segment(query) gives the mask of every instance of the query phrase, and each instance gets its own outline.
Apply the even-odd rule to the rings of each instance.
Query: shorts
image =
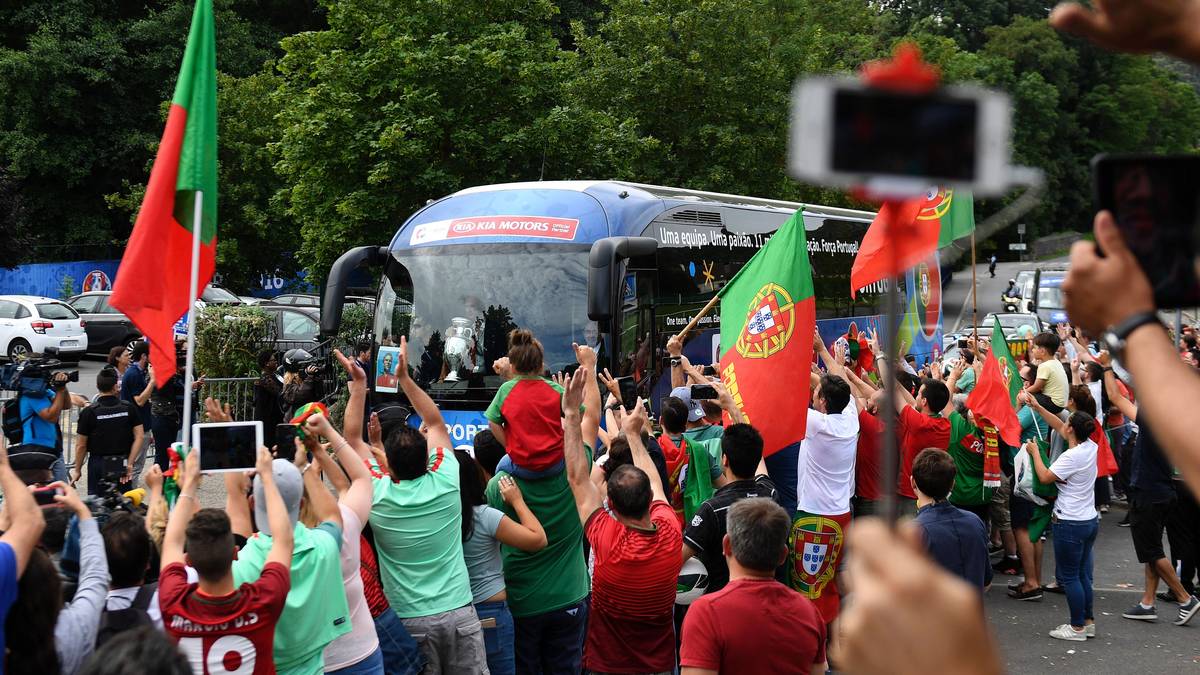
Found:
[[[1010,521],[1012,529],[1028,529],[1030,523],[1034,514],[1035,504],[1019,496],[1013,495],[1010,500],[1009,510],[1011,519]]]
[[[1041,406],[1051,413],[1057,415],[1062,412],[1064,408],[1051,400],[1048,395],[1039,392],[1033,396]]]
[[[1129,512],[1131,534],[1138,561],[1145,565],[1166,557],[1163,546],[1163,534],[1169,516],[1177,499],[1173,496],[1152,501],[1135,496]]]
[[[997,530],[1001,532],[1007,532],[1012,530],[1009,501],[1011,494],[1011,485],[1009,480],[1006,479],[1001,481],[1001,486],[994,491],[990,506],[990,520]]]

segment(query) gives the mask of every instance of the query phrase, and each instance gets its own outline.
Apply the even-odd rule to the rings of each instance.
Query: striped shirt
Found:
[[[673,509],[666,502],[656,501],[651,504],[650,512],[654,530],[648,531],[626,527],[602,509],[597,509],[589,518],[585,526],[585,533],[595,557],[591,606],[583,661],[584,669],[602,672],[670,672],[675,666],[675,649],[673,615],[677,580],[681,567],[681,530]]]

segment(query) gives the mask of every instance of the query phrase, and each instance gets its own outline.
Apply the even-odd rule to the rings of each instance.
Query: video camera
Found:
[[[118,482],[107,476],[99,480],[98,493],[87,497],[83,501],[101,526],[114,513],[122,511],[137,514],[142,513],[128,497],[124,495]]]
[[[310,370],[314,368],[319,369],[325,368],[328,359],[314,356],[302,349],[291,349],[286,352],[281,360],[279,371],[280,375],[287,373],[297,373],[303,378],[307,376]]]
[[[6,364],[0,368],[0,389],[15,391],[23,395],[41,396],[51,389],[56,391],[62,387],[53,381],[55,374],[66,372],[68,382],[79,382],[79,371],[66,371],[56,370],[62,363],[55,359],[37,358],[22,360]]]

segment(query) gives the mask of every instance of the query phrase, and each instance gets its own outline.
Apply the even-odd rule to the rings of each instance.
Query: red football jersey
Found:
[[[283,609],[290,586],[290,571],[276,562],[265,565],[258,582],[243,584],[231,594],[223,597],[206,596],[198,590],[198,584],[188,584],[184,564],[176,563],[165,568],[160,575],[159,586],[160,606],[164,628],[188,659],[194,673],[208,675],[235,673],[242,675],[274,675],[273,638],[277,621]]]

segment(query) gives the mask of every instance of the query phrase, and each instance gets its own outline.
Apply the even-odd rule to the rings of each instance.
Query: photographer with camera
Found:
[[[282,388],[279,396],[285,419],[291,419],[296,409],[308,403],[320,401],[323,395],[322,387],[318,375],[321,370],[319,360],[303,349],[290,349],[284,355],[281,367],[283,371]]]
[[[98,394],[96,401],[80,412],[77,428],[77,446],[74,466],[70,475],[72,486],[80,479],[84,461],[88,461],[88,493],[93,496],[100,492],[101,481],[107,479],[118,484],[122,492],[132,484],[132,471],[142,444],[144,432],[139,412],[133,404],[119,398],[117,370],[110,367],[101,370],[96,379]]]
[[[71,409],[70,394],[67,387],[69,373],[57,372],[49,376],[47,387],[39,392],[31,391],[21,391],[18,396],[19,400],[19,411],[22,428],[21,446],[34,446],[55,457],[51,467],[54,480],[66,482],[68,476],[63,456],[59,420],[62,411]],[[26,375],[30,366],[26,366]],[[26,452],[32,448],[24,448]]]

